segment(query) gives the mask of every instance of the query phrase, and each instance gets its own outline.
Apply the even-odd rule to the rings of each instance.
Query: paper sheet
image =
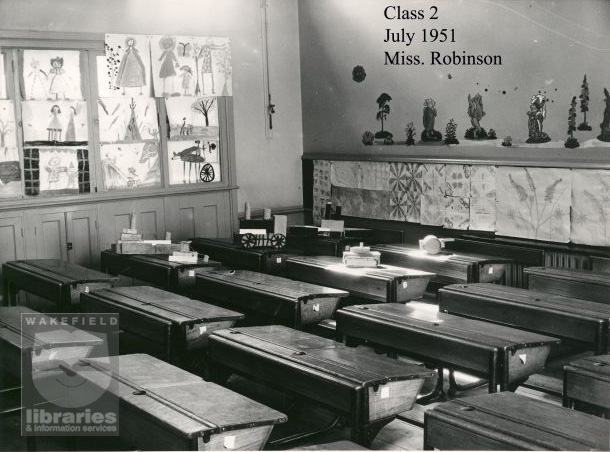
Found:
[[[476,165],[471,166],[471,176],[470,180],[471,188],[470,217],[470,224],[469,229],[474,230],[494,231],[496,226],[496,167],[492,166]]]
[[[193,136],[206,139],[218,140],[219,134],[219,127],[217,105],[217,98],[213,97],[202,97],[198,98],[190,97],[177,97],[173,98],[166,98],[165,102],[169,123],[170,140],[191,140]]]
[[[333,185],[332,188],[332,193],[331,197],[333,205],[340,205],[342,208],[342,215],[358,217],[363,216],[363,190],[353,188],[337,187]]]
[[[100,140],[105,143],[130,143],[148,141],[158,141],[160,136],[155,98],[136,98],[97,98],[98,109]]]
[[[571,240],[575,243],[600,246],[610,246],[610,170],[572,170],[572,205]]]
[[[471,192],[470,179],[470,166],[466,165],[450,165],[445,165],[445,196],[470,197]]]
[[[25,194],[31,196],[57,195],[62,196],[90,192],[90,180],[88,156],[88,150],[84,148],[70,147],[40,147],[38,148],[24,148],[24,178]]]
[[[80,52],[62,49],[54,50],[31,50],[25,49],[23,53],[23,75],[25,100],[82,100],[80,69]]]
[[[445,196],[445,212],[443,225],[445,228],[465,230],[468,229],[470,212],[470,199],[465,197]]]
[[[390,212],[389,219],[396,221],[406,221],[406,216],[408,204],[407,192],[403,191],[391,191],[389,196],[390,206]]]
[[[444,203],[444,198],[442,195],[434,193],[430,194],[423,193],[421,196],[421,211],[420,220],[421,224],[426,225],[442,226],[444,223],[445,212]]]
[[[0,99],[6,99],[7,96],[6,87],[5,69],[4,54],[0,52]]]
[[[424,164],[422,167],[422,193],[436,196],[440,195],[444,195],[445,187],[445,164]]]
[[[88,133],[87,110],[85,101],[22,101],[22,118],[24,139],[25,143],[39,141],[56,142],[60,144],[66,142],[88,142]]]
[[[168,151],[169,181],[170,185],[200,183],[217,182],[221,180],[220,167],[217,141],[207,140],[203,141],[197,140],[195,141],[170,141],[167,143]]]
[[[331,165],[329,161],[319,160],[314,160],[313,165],[313,205],[312,212],[314,225],[320,225],[326,203],[331,200],[331,179],[330,172]],[[346,211],[342,211],[342,214],[347,215]],[[340,203],[334,205],[341,205]]]
[[[151,93],[149,36],[145,35],[125,34],[105,34],[105,49],[106,57],[105,68],[98,67],[98,87],[100,96],[117,97],[150,97]]]
[[[101,144],[100,153],[104,186],[107,190],[135,188],[157,187],[161,184],[160,169],[159,147],[157,142],[142,143]]]
[[[231,45],[229,38],[214,37],[179,36],[156,35],[150,37],[152,68],[155,96],[160,97],[197,96],[232,96],[232,78]]]
[[[369,190],[380,190],[389,191],[391,174],[390,169],[390,164],[385,162],[358,162],[340,161],[331,163],[331,184],[335,186],[349,188],[359,188]]]
[[[568,242],[570,237],[571,174],[569,169],[541,168],[499,167],[497,173],[497,214],[496,225],[498,234],[502,235],[560,242]]]

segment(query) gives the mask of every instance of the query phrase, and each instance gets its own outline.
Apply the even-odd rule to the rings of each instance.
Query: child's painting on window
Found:
[[[174,98],[165,98],[166,109],[169,122],[169,132],[171,140],[183,140],[192,141],[194,137],[205,139],[218,140],[219,133],[217,103],[217,98],[213,97],[203,97],[199,98],[189,97],[178,97]]]
[[[7,97],[6,86],[5,69],[4,64],[5,64],[4,59],[4,54],[0,53],[0,99],[6,99]]]
[[[182,36],[150,36],[153,83],[156,97],[170,97],[191,96],[195,97],[206,96],[232,96],[232,86],[231,46],[229,38]]]
[[[83,98],[81,89],[80,66],[80,51],[58,50],[23,50],[23,80],[26,100],[78,100]]]
[[[48,145],[86,143],[88,139],[88,127],[86,102],[82,101],[73,102],[67,101],[22,101],[22,116],[24,140],[25,144]]]
[[[21,173],[19,159],[19,154],[16,141],[16,132],[13,100],[0,100],[0,198],[11,198],[21,196]]]
[[[155,99],[134,97],[132,98],[98,98],[98,110],[100,141],[107,143],[129,143],[149,141],[159,141],[159,129]]]
[[[158,142],[138,143],[102,144],[100,150],[104,184],[106,190],[158,187],[161,183],[159,149]]]
[[[145,35],[105,34],[105,46],[106,60],[103,66],[98,59],[98,81],[100,96],[127,97],[151,97],[149,70],[150,66],[149,37]]]

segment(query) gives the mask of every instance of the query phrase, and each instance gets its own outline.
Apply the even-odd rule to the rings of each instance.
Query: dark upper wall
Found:
[[[507,0],[421,1],[397,2],[373,0],[299,0],[303,128],[305,153],[405,153],[405,146],[366,147],[361,144],[361,135],[365,130],[378,131],[376,98],[384,91],[393,97],[387,129],[402,141],[406,122],[414,121],[418,136],[422,129],[422,105],[425,98],[433,97],[437,103],[436,129],[444,133],[446,123],[453,117],[458,124],[458,137],[462,137],[470,122],[467,113],[467,94],[479,92],[483,95],[486,113],[481,125],[496,129],[500,138],[510,134],[516,142],[527,139],[527,112],[532,94],[546,90],[550,99],[544,128],[555,141],[565,141],[569,103],[573,95],[579,95],[583,74],[587,73],[591,98],[588,119],[594,129],[591,133],[577,135],[581,141],[598,135],[603,110],[603,86],[610,88],[609,68],[610,64],[610,1],[569,0],[556,2]],[[426,27],[455,28],[456,43],[447,45],[393,44],[395,49],[425,56],[431,50],[446,52],[466,50],[475,54],[502,54],[503,67],[469,66],[384,66],[385,28],[399,28],[403,26],[411,31]],[[413,9],[428,9],[432,4],[439,7],[439,20],[389,21],[382,16],[385,6],[401,4]],[[355,83],[351,77],[352,68],[359,63],[365,67],[368,76],[363,83]],[[409,153],[426,152],[419,147],[409,149]],[[513,150],[527,155],[532,150]],[[488,152],[506,152],[501,149]]]

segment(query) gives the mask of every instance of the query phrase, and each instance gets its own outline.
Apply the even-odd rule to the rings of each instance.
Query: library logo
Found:
[[[111,395],[118,390],[118,314],[44,314],[27,312],[22,314],[21,323],[22,358],[21,363],[23,389],[22,394],[22,434],[27,436],[46,435],[118,435],[118,397]]]

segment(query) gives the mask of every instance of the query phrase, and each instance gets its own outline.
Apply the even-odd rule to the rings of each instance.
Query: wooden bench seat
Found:
[[[122,440],[131,446],[143,450],[261,450],[275,424],[287,421],[285,415],[223,387],[206,381],[196,376],[150,356],[142,354],[118,356],[118,364],[109,364],[98,358],[79,361],[65,367],[67,372],[77,373],[89,382],[108,388],[109,397],[119,398],[119,434]],[[112,384],[107,383],[109,374],[113,380]]]
[[[257,327],[235,328],[215,332],[210,338],[209,353],[217,373],[216,377],[220,382],[232,372],[242,373],[254,379],[263,381],[316,402],[347,418],[352,430],[352,440],[363,445],[369,444],[381,428],[396,417],[398,413],[411,409],[426,377],[432,376],[433,372],[420,366],[377,355],[373,352],[353,349],[334,341],[278,325]]]
[[[293,257],[287,260],[287,277],[294,279],[319,284],[348,291],[352,297],[362,300],[373,302],[404,302],[422,297],[429,281],[435,274],[429,272],[387,265],[382,265],[376,268],[349,268],[344,265],[341,258],[328,256],[314,256],[310,257]]]
[[[336,312],[337,332],[345,337],[348,343],[354,339],[382,345],[429,363],[461,370],[489,379],[489,392],[496,392],[498,384],[501,390],[513,390],[531,375],[542,369],[552,346],[560,343],[559,339],[499,325],[438,312],[434,306],[414,302],[407,304],[376,304],[345,307]]]
[[[264,324],[269,323],[280,324],[299,329],[332,317],[341,299],[349,296],[348,292],[271,275],[245,270],[221,271],[215,270],[197,274],[196,292],[199,297],[210,302],[242,312],[248,315],[250,324]]]
[[[197,355],[202,355],[201,349],[207,346],[208,337],[214,330],[232,327],[244,314],[148,286],[134,286],[99,290],[81,294],[81,307],[84,312],[96,313],[101,312],[119,314],[121,332],[119,345],[121,353],[147,353],[180,366],[186,366],[190,361],[199,362]]]
[[[539,400],[507,392],[456,399],[426,411],[424,418],[424,449],[429,450],[599,450],[608,450],[610,438],[610,423],[606,420],[550,404]]]
[[[122,275],[134,278],[165,290],[185,295],[191,295],[195,285],[195,272],[210,269],[218,269],[222,265],[218,261],[198,259],[197,263],[182,263],[169,261],[169,255],[159,254],[143,255],[119,254],[110,250],[101,252],[101,270],[113,275]]]
[[[606,273],[595,272],[583,270],[574,270],[545,267],[529,267],[524,270],[528,279],[528,289],[533,290],[593,301],[601,303],[610,304],[610,279]]]
[[[42,259],[40,260],[26,260],[6,262],[2,265],[3,288],[4,296],[3,301],[5,305],[17,305],[17,293],[21,290],[48,300],[57,306],[53,309],[62,312],[68,312],[78,304],[80,299],[80,293],[98,289],[113,287],[118,278],[104,273],[64,261],[53,259]]]
[[[596,302],[541,292],[498,285],[481,283],[481,284],[450,285],[440,289],[438,294],[439,310],[449,313],[502,324],[565,339],[577,341],[598,354],[607,352],[610,317],[610,306]]]

